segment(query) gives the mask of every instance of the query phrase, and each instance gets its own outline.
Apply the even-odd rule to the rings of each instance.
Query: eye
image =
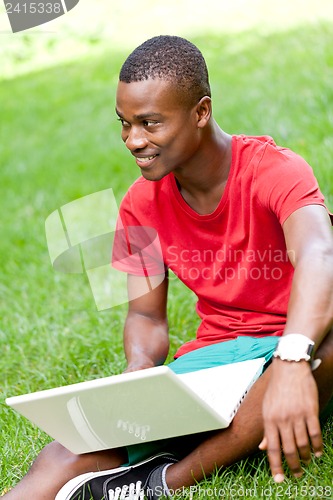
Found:
[[[131,125],[123,119],[121,118],[116,119],[121,123],[122,127],[128,127]]]
[[[144,126],[147,127],[151,127],[156,125],[159,123],[156,121],[148,120],[144,120],[143,123]]]

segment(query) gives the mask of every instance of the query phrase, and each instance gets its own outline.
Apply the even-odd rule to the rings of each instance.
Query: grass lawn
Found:
[[[0,243],[1,274],[0,287],[1,394],[0,405],[0,493],[9,489],[22,477],[38,452],[51,439],[4,405],[4,397],[118,373],[125,367],[122,349],[122,326],[126,311],[125,305],[97,313],[86,277],[82,275],[67,275],[54,272],[50,263],[45,239],[44,222],[49,214],[62,205],[85,195],[112,187],[119,203],[129,184],[138,176],[138,170],[120,140],[120,129],[114,113],[114,97],[118,72],[125,54],[113,52],[0,82],[1,119],[0,163],[1,167],[0,202],[2,218],[2,231]],[[332,24],[320,24],[288,32],[263,36],[251,31],[233,36],[203,36],[191,39],[202,49],[209,65],[216,119],[227,132],[274,136],[276,142],[298,151],[312,165],[331,210],[333,206],[333,63]],[[239,463],[202,483],[200,491],[188,493],[193,498],[294,498],[333,498],[332,470],[333,466],[332,419],[324,427],[325,455],[311,463],[300,480],[288,479],[283,486],[276,486],[270,478],[266,457],[262,454]],[[194,297],[177,282],[172,279],[169,306],[170,332],[172,352],[184,341],[193,337],[198,323],[193,313]]]

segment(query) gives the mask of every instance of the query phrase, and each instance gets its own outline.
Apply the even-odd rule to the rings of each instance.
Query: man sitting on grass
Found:
[[[75,456],[55,441],[42,451],[26,477],[7,495],[8,499],[58,500],[91,498],[98,499],[171,497],[176,489],[192,485],[213,473],[218,468],[227,467],[261,449],[267,451],[271,471],[276,483],[284,480],[281,449],[291,471],[298,478],[302,473],[301,463],[323,453],[319,413],[331,407],[333,370],[333,241],[330,220],[323,198],[311,169],[304,160],[288,149],[278,147],[270,137],[231,136],[224,132],[213,119],[210,89],[206,65],[201,53],[193,44],[179,37],[160,36],[145,42],[128,57],[121,69],[116,101],[116,111],[122,124],[122,138],[143,174],[130,188],[121,205],[120,214],[123,227],[142,226],[156,229],[162,248],[165,278],[147,294],[130,301],[124,332],[124,343],[129,372],[163,364],[169,350],[167,316],[167,270],[171,269],[198,297],[197,312],[201,319],[196,338],[179,349],[170,367],[177,372],[187,371],[264,356],[267,362],[265,371],[249,392],[229,428],[222,430],[119,449]],[[140,286],[144,276],[134,275],[129,268],[129,288]]]

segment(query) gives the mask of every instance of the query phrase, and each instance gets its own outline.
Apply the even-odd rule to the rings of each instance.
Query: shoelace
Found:
[[[135,483],[131,483],[128,485],[124,485],[122,488],[118,487],[114,490],[112,489],[108,490],[109,500],[144,500],[144,491],[141,487],[143,482],[138,481]]]

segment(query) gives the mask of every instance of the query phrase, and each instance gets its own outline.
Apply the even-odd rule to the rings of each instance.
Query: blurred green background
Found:
[[[119,203],[128,186],[138,175],[138,169],[120,140],[120,128],[114,113],[114,98],[119,69],[126,55],[139,43],[156,34],[177,34],[188,38],[199,46],[207,61],[212,87],[215,118],[227,132],[273,136],[277,143],[291,148],[303,156],[312,165],[331,210],[333,206],[333,6],[331,1],[288,1],[236,0],[232,2],[174,0],[167,2],[144,0],[121,2],[82,0],[70,13],[46,25],[21,33],[11,34],[2,3],[0,10],[0,200],[1,226],[0,253],[0,368],[1,378],[0,419],[0,493],[13,485],[27,469],[32,459],[49,438],[3,405],[5,397],[116,373],[124,367],[122,348],[122,326],[127,306],[120,306],[104,312],[97,312],[87,280],[84,275],[64,275],[53,271],[48,254],[44,229],[45,220],[50,213],[71,200],[111,187]],[[195,334],[197,321],[193,316],[194,299],[176,280],[171,281],[169,313],[172,350]],[[270,483],[267,464],[263,458],[258,461],[245,461],[222,476],[223,484],[254,485]],[[332,485],[333,452],[331,445],[332,420],[324,429],[327,443],[325,456],[311,465],[302,480],[304,485]]]

